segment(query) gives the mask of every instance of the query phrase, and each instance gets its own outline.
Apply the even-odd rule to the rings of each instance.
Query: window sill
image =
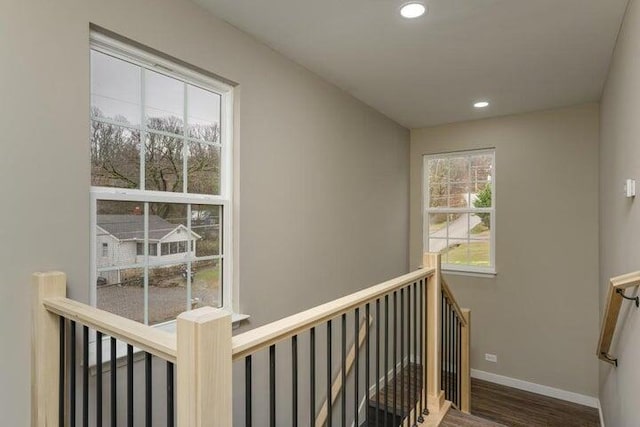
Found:
[[[109,336],[104,336],[102,340],[102,373],[111,371],[111,345]],[[127,365],[127,343],[117,340],[116,351],[116,366],[119,368]],[[90,341],[89,348],[89,368],[92,376],[96,375],[97,358],[95,337],[94,341]],[[236,329],[240,326],[241,322],[248,320],[251,315],[238,313],[231,313],[232,321],[232,329]],[[174,334],[176,333],[176,320],[152,326],[160,330]],[[144,359],[144,353],[141,349],[134,347],[133,352],[134,363]]]
[[[452,275],[464,276],[491,279],[495,278],[497,275],[497,273],[488,271],[486,272],[472,271],[452,270],[443,268],[442,271],[443,274]]]

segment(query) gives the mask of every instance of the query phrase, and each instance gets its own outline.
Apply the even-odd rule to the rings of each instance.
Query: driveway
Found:
[[[448,226],[429,234],[429,239],[443,239],[441,240],[430,240],[429,245],[429,252],[439,252],[447,248],[447,233],[454,238],[449,238],[448,242],[449,246],[456,244],[466,243],[469,236],[469,231],[482,221],[477,215],[469,214],[468,216],[464,215],[452,222],[448,224]],[[466,224],[468,220],[470,224]]]

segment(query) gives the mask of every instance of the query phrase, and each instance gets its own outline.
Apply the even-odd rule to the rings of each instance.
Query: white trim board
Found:
[[[599,414],[600,424],[601,427],[605,427],[604,417],[601,404],[599,400],[598,401],[598,410]]]
[[[594,408],[599,408],[599,402],[598,398],[564,390],[521,380],[475,369],[471,369],[471,377],[506,386],[558,399]]]

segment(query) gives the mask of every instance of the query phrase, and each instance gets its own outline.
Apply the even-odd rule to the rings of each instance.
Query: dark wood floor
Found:
[[[503,425],[514,427],[600,427],[599,416],[597,409],[576,404],[475,379],[472,379],[472,414],[477,418],[471,419],[465,418],[464,414],[454,411],[447,415],[441,425],[446,427],[463,426],[474,427]]]

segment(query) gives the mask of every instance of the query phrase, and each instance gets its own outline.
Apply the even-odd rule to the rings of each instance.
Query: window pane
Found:
[[[429,207],[446,207],[448,204],[448,174],[447,163],[445,159],[429,159],[427,166],[429,177],[428,175]]]
[[[149,324],[151,325],[160,323],[175,319],[181,313],[187,310],[187,264],[174,264],[149,268],[149,303],[148,307],[149,313]]]
[[[210,194],[220,195],[220,147],[207,144],[190,142],[188,145],[189,149],[188,160],[188,178],[187,182],[188,186],[187,190],[189,193]]]
[[[221,307],[222,303],[221,269],[219,260],[208,260],[206,261],[199,261],[192,263],[192,267],[194,274],[192,285],[192,308],[197,308],[203,306]]]
[[[469,214],[449,214],[448,217],[447,229],[449,241],[450,244],[455,243],[461,243],[466,241],[469,235]]]
[[[469,245],[466,243],[451,243],[447,250],[447,263],[457,265],[469,265],[469,260],[468,253]]]
[[[145,84],[146,88],[145,97],[145,109],[147,128],[183,135],[184,99],[184,83],[180,81],[149,70],[145,70]]]
[[[91,121],[91,185],[125,188],[139,188],[140,172],[140,136],[139,131],[95,121]]]
[[[484,182],[491,181],[492,177],[493,161],[493,155],[489,154],[483,154],[479,155],[475,155],[471,156],[471,182]]]
[[[469,182],[470,180],[469,170],[470,166],[470,160],[468,156],[462,157],[453,157],[448,159],[449,179],[450,182]]]
[[[448,207],[457,208],[464,208],[469,206],[469,184],[462,182],[451,182],[449,188],[449,192]]]
[[[448,257],[448,264],[458,264],[483,267],[487,267],[490,266],[490,244],[489,239],[485,241],[474,241],[456,246],[450,247],[447,253]]]
[[[149,238],[151,243],[160,243],[161,249],[160,255],[153,260],[164,263],[168,261],[185,262],[187,257],[186,251],[180,251],[180,244],[190,240],[190,233],[187,228],[187,204],[165,203],[149,203]]]
[[[100,200],[97,204],[96,229],[96,264],[98,269],[111,266],[118,266],[131,265],[143,262],[142,257],[137,257],[137,242],[144,242],[144,204],[135,202],[104,201]],[[104,247],[105,243],[109,248],[105,257]]]
[[[479,182],[474,185],[475,193],[471,195],[471,199],[474,207],[479,208],[487,208],[492,206],[492,197],[491,182]]]
[[[221,254],[220,247],[221,214],[222,209],[220,206],[200,205],[192,205],[191,220],[192,230],[194,234],[195,254],[198,257],[217,255]]]
[[[176,192],[183,192],[183,158],[182,151],[183,143],[181,139],[166,136],[153,133],[148,133],[145,143],[145,186],[147,190],[152,190]]]
[[[125,61],[91,50],[91,94],[92,116],[107,118],[131,125],[140,126],[140,116],[141,112],[140,103],[141,92],[140,79],[141,68]]]
[[[98,270],[97,277],[96,303],[97,308],[107,311],[132,320],[140,322],[144,322],[144,271],[141,267],[134,269],[123,269],[102,271]]]
[[[187,85],[188,97],[188,133],[190,137],[212,142],[220,142],[219,136],[221,96],[215,93],[191,85]]]
[[[429,252],[434,252],[432,253],[440,252],[446,249],[447,245],[447,239],[431,238],[429,240]]]
[[[478,213],[470,215],[470,233],[469,235],[471,239],[479,239],[486,240],[490,238],[490,228],[491,226],[490,213]]]
[[[428,214],[429,222],[429,236],[434,237],[445,238],[447,234],[447,229],[446,231],[447,223],[447,219],[448,215],[443,213],[439,213],[435,214]]]

